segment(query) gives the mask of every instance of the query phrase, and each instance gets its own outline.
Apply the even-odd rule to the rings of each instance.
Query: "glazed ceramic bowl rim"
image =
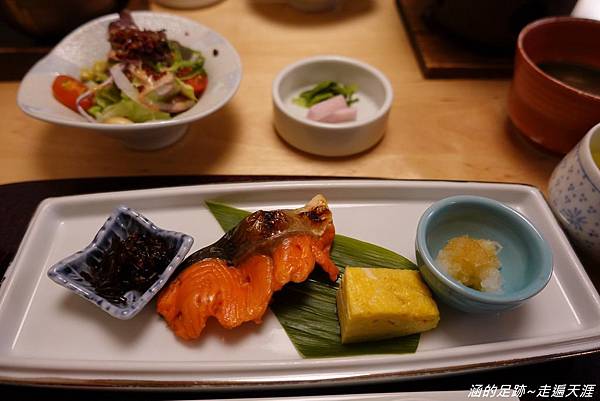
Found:
[[[551,82],[555,85],[574,94],[595,100],[600,102],[600,95],[596,95],[592,93],[581,90],[571,86],[558,79],[553,77],[542,70],[537,64],[532,61],[524,47],[524,41],[526,40],[526,36],[541,26],[554,25],[558,23],[574,23],[596,25],[600,28],[600,21],[590,19],[566,16],[556,16],[554,17],[547,17],[532,22],[525,26],[518,35],[517,44],[518,51],[529,66],[541,77]]]
[[[348,129],[366,126],[382,118],[390,110],[393,99],[393,91],[391,83],[385,75],[378,69],[364,62],[353,58],[337,55],[318,55],[299,60],[287,66],[279,72],[272,84],[272,95],[274,102],[279,110],[287,117],[297,122],[314,128],[325,129],[333,131],[342,131]],[[382,85],[384,89],[384,98],[383,103],[374,114],[364,120],[333,124],[314,121],[296,116],[289,111],[281,98],[279,91],[281,85],[284,79],[291,75],[296,73],[299,68],[306,65],[319,63],[326,62],[352,65],[366,72],[376,78]]]
[[[540,233],[528,219],[516,210],[498,201],[486,197],[467,195],[461,195],[445,198],[436,202],[429,207],[420,218],[417,229],[416,246],[427,269],[442,283],[454,292],[465,298],[487,304],[493,304],[498,305],[519,303],[539,293],[547,284],[551,277],[553,269],[552,255],[549,246]],[[444,212],[448,207],[459,205],[477,204],[507,218],[523,227],[542,257],[539,262],[538,275],[520,290],[508,293],[486,293],[469,288],[452,279],[437,266],[435,259],[430,253],[427,244],[426,236],[429,224],[434,217]]]
[[[175,21],[185,21],[185,23],[192,23],[201,29],[205,29],[221,39],[224,47],[231,53],[239,68],[239,78],[228,93],[218,102],[208,109],[181,117],[176,116],[168,120],[155,120],[141,123],[127,124],[110,124],[88,121],[84,119],[80,121],[68,120],[53,114],[45,114],[41,115],[31,111],[21,102],[21,91],[23,87],[20,84],[17,96],[17,102],[20,108],[31,117],[44,121],[64,126],[116,132],[158,129],[183,125],[205,118],[218,110],[231,100],[238,90],[241,82],[243,72],[240,55],[230,42],[222,35],[210,28],[194,20],[172,14],[149,11],[131,11],[134,20],[137,16],[149,16]],[[100,26],[102,22],[114,20],[119,17],[117,13],[111,13],[91,20],[75,29],[54,46],[50,53],[36,63],[26,74],[23,79],[40,63],[82,32],[96,25]]]
[[[598,123],[588,131],[577,146],[579,146],[578,153],[580,160],[582,171],[587,177],[594,188],[600,193],[600,166],[596,165],[592,157],[591,142],[593,137],[600,136],[600,123]]]

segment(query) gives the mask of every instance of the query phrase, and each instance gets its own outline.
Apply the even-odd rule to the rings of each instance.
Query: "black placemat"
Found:
[[[98,390],[84,390],[6,385],[0,384],[0,400],[35,400],[52,399],[86,401],[114,399],[141,400],[203,399],[216,398],[267,397],[302,396],[338,394],[396,392],[468,390],[475,385],[499,387],[503,385],[524,385],[532,392],[523,396],[522,400],[541,399],[536,395],[546,386],[595,385],[594,399],[600,399],[600,352],[520,366],[444,377],[424,377],[420,379],[381,384],[348,385],[341,387],[306,388],[289,390],[262,390],[191,392],[166,392]],[[143,177],[115,177],[26,182],[0,186],[0,214],[2,218],[0,226],[0,272],[2,276],[15,254],[36,208],[43,199],[50,197],[137,189],[218,183],[267,181],[274,180],[322,179],[331,177],[280,176],[147,176]],[[339,180],[345,177],[334,177]]]

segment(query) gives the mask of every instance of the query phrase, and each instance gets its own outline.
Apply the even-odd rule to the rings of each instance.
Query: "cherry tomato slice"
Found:
[[[194,90],[194,92],[197,97],[201,95],[204,91],[206,89],[207,83],[207,77],[204,75],[199,74],[191,78],[184,81],[186,84],[191,85]]]
[[[87,91],[87,87],[78,80],[66,75],[58,75],[55,79],[52,86],[53,96],[64,105],[77,112],[76,99],[82,94]],[[82,100],[81,104],[84,109],[91,107],[93,104],[93,98],[89,96]]]
[[[80,102],[80,106],[86,111],[94,105],[94,96],[95,95],[91,94],[82,99]]]

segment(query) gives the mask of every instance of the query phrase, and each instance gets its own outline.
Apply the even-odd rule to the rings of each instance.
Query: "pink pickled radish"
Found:
[[[338,110],[342,109],[347,108],[346,100],[343,95],[338,95],[322,102],[316,104],[311,107],[308,111],[307,118],[316,121],[321,121],[329,115]]]
[[[357,116],[357,111],[355,108],[345,107],[345,108],[337,110],[324,117],[320,122],[337,123],[355,121]]]

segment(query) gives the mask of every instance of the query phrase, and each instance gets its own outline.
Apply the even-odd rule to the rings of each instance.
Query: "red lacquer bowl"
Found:
[[[534,142],[551,151],[562,154],[567,153],[586,133],[589,129],[600,121],[600,96],[574,88],[548,75],[537,66],[542,62],[557,61],[600,68],[600,21],[568,17],[553,17],[539,20],[527,25],[521,32],[518,39],[515,61],[514,75],[508,98],[508,114],[513,123],[520,132]]]

